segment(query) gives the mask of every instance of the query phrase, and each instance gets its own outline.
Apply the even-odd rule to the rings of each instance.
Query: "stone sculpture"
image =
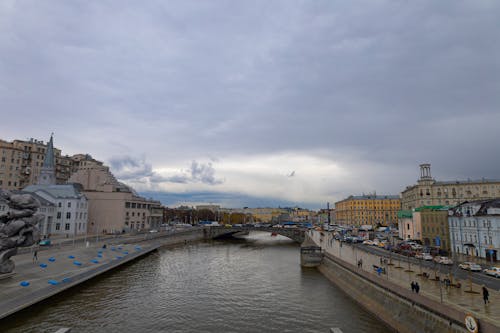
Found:
[[[8,191],[0,190],[0,200],[6,202],[10,209],[5,212],[0,212],[0,274],[8,273],[12,272],[15,266],[13,261],[9,258],[17,254],[17,247],[27,247],[37,243],[40,238],[40,233],[37,224],[45,217],[40,214],[35,214],[40,205],[39,201],[30,194],[13,194]]]

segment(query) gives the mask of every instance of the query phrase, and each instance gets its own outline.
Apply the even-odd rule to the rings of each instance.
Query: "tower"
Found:
[[[41,169],[38,181],[38,185],[55,185],[56,183],[55,166],[55,162],[53,144],[53,134],[52,134],[49,142],[48,142],[46,151],[42,168]]]

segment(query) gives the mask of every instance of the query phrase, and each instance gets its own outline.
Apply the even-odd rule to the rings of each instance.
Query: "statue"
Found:
[[[40,207],[39,201],[30,194],[13,194],[8,191],[0,190],[0,200],[7,202],[10,209],[6,212],[0,213],[0,274],[13,272],[15,266],[13,260],[9,259],[17,253],[17,247],[28,247],[39,242],[40,234],[37,224],[45,217],[40,214],[35,214],[36,210]]]

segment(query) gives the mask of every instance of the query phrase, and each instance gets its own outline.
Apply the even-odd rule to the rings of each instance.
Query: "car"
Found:
[[[50,246],[51,244],[51,240],[47,238],[46,239],[42,239],[39,243],[40,246]]]
[[[453,263],[453,261],[447,257],[441,256],[437,256],[433,258],[436,263],[447,265],[452,265]]]
[[[433,256],[428,253],[423,253],[422,257],[423,255],[422,259],[427,261],[431,261],[433,260]]]
[[[478,272],[482,270],[481,266],[475,263],[471,262],[464,262],[460,264],[459,263],[459,268],[466,270]]]
[[[152,229],[148,231],[150,232],[148,233],[158,233],[158,230],[154,229]]]
[[[373,245],[373,241],[371,240],[366,240],[361,244],[368,245]]]
[[[499,278],[500,276],[500,267],[490,267],[488,268],[483,270],[484,273],[488,275],[493,276],[497,278]]]

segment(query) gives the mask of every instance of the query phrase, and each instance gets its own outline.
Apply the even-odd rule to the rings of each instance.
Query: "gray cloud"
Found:
[[[171,175],[155,174],[153,167],[186,165],[193,160],[208,160],[214,156],[224,162],[235,155],[273,155],[283,152],[320,155],[360,172],[358,183],[343,187],[344,196],[358,190],[359,183],[373,184],[379,192],[397,192],[417,179],[419,162],[432,162],[434,175],[439,179],[497,178],[500,161],[497,151],[500,96],[500,36],[497,32],[500,19],[500,3],[493,1],[291,1],[213,1],[196,4],[184,1],[150,1],[146,3],[114,1],[92,3],[20,1],[2,1],[0,8],[0,109],[5,110],[0,127],[3,139],[46,138],[53,130],[64,153],[88,152],[102,161],[114,156],[145,154],[139,161],[115,160],[117,173],[123,180],[143,178],[154,184],[162,182],[181,184],[220,184],[210,164],[192,163],[189,169]]]

